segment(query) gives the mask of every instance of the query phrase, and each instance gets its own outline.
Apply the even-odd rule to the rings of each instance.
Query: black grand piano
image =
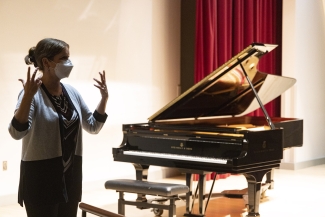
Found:
[[[273,183],[272,173],[274,168],[279,168],[284,149],[303,146],[303,120],[294,118],[270,117],[263,106],[280,95],[295,84],[296,79],[259,72],[257,66],[260,58],[274,49],[277,45],[253,43],[237,55],[154,114],[150,117],[148,123],[124,124],[123,129],[124,136],[122,144],[117,148],[113,148],[113,157],[115,161],[128,162],[135,166],[137,180],[147,180],[149,165],[177,168],[186,174],[186,183],[192,190],[192,174],[200,174],[199,187],[199,216],[204,216],[206,202],[205,187],[205,174],[213,172],[222,173],[242,174],[246,177],[248,184],[248,217],[260,216],[259,211],[260,197],[263,177],[267,175],[266,183],[270,183],[270,189]],[[191,190],[186,196],[186,216],[193,216],[190,204],[194,194]],[[262,109],[264,116],[260,117],[249,116],[250,113],[258,108]]]

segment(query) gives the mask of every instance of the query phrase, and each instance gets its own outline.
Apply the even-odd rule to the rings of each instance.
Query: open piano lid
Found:
[[[217,116],[243,116],[261,107],[260,106],[248,81],[245,76],[244,69],[261,101],[264,105],[279,96],[296,83],[296,79],[263,73],[257,70],[258,60],[265,54],[273,50],[277,45],[254,43],[249,46],[226,63],[207,76],[178,97],[173,100],[149,118],[149,121],[170,120],[174,119],[203,118],[207,118]]]

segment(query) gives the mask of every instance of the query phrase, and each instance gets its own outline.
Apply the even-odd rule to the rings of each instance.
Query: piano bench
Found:
[[[189,190],[188,186],[179,184],[163,183],[143,181],[138,180],[122,179],[117,179],[115,180],[110,180],[105,182],[105,189],[111,189],[115,190],[119,192],[118,207],[118,214],[125,215],[125,205],[131,205],[136,206],[141,209],[148,208],[153,208],[154,213],[157,217],[162,214],[163,210],[168,210],[169,212],[168,217],[176,217],[176,208],[175,201],[180,197],[177,195],[187,193]],[[134,201],[128,201],[124,199],[124,192],[138,194],[138,198]],[[160,199],[149,201],[145,198],[145,195],[150,195],[164,197]],[[162,201],[166,201],[169,200],[169,205],[160,204]],[[152,201],[158,201],[158,204],[153,204]]]

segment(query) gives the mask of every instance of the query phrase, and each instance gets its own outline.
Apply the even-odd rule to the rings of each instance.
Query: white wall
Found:
[[[1,129],[0,162],[8,161],[8,171],[0,171],[0,204],[16,203],[17,197],[21,148],[21,141],[16,141],[11,138],[7,130],[8,125],[11,120],[19,91],[22,87],[17,78],[26,78],[27,67],[24,62],[24,58],[30,47],[35,46],[38,41],[46,37],[60,38],[70,44],[71,59],[75,66],[70,77],[62,81],[72,84],[80,91],[91,110],[95,109],[99,100],[100,94],[94,86],[93,77],[98,77],[98,71],[106,70],[107,81],[110,96],[107,109],[108,119],[102,131],[97,135],[90,135],[84,132],[84,180],[85,186],[97,187],[92,184],[99,180],[98,189],[103,187],[102,181],[118,177],[133,177],[135,173],[132,164],[112,161],[112,147],[118,147],[122,141],[122,124],[147,122],[147,118],[177,96],[177,90],[180,80],[180,56],[179,52],[180,40],[180,0],[68,0],[53,0],[47,1],[31,0],[27,1],[21,0],[2,0],[0,4],[0,71],[1,75],[0,96],[2,118],[0,122]],[[163,175],[162,168],[153,167],[150,174]]]
[[[325,135],[322,128],[325,124],[325,115],[324,111],[325,103],[324,97],[325,89],[323,82],[325,79],[324,68],[325,70],[325,29],[323,0],[315,0],[311,1],[299,0],[283,0],[283,7],[283,68],[282,72],[284,76],[288,76],[296,78],[297,82],[293,88],[285,93],[282,98],[282,116],[289,117],[295,117],[303,119],[304,123],[304,142],[303,147],[286,150],[282,166],[282,168],[297,169],[319,164],[325,163]]]

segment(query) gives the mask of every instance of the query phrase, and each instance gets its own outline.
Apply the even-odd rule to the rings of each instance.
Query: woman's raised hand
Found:
[[[15,113],[15,117],[18,122],[23,123],[27,123],[28,121],[28,117],[30,110],[31,104],[33,97],[42,83],[40,76],[35,79],[38,69],[37,67],[31,77],[30,72],[30,67],[28,67],[27,78],[26,82],[25,83],[23,79],[17,79],[22,82],[24,89],[24,95],[22,99],[21,103],[18,109]]]
[[[105,71],[102,72],[104,73],[99,72],[100,77],[101,81],[100,81],[95,78],[93,79],[98,83],[93,85],[99,89],[103,99],[108,99],[108,92],[107,88],[106,83]]]
[[[35,79],[38,69],[37,67],[31,77],[30,71],[30,67],[28,67],[27,78],[26,82],[22,79],[17,79],[22,82],[24,89],[24,95],[32,97],[34,96],[40,86],[41,86],[42,82],[40,77],[38,77]]]

